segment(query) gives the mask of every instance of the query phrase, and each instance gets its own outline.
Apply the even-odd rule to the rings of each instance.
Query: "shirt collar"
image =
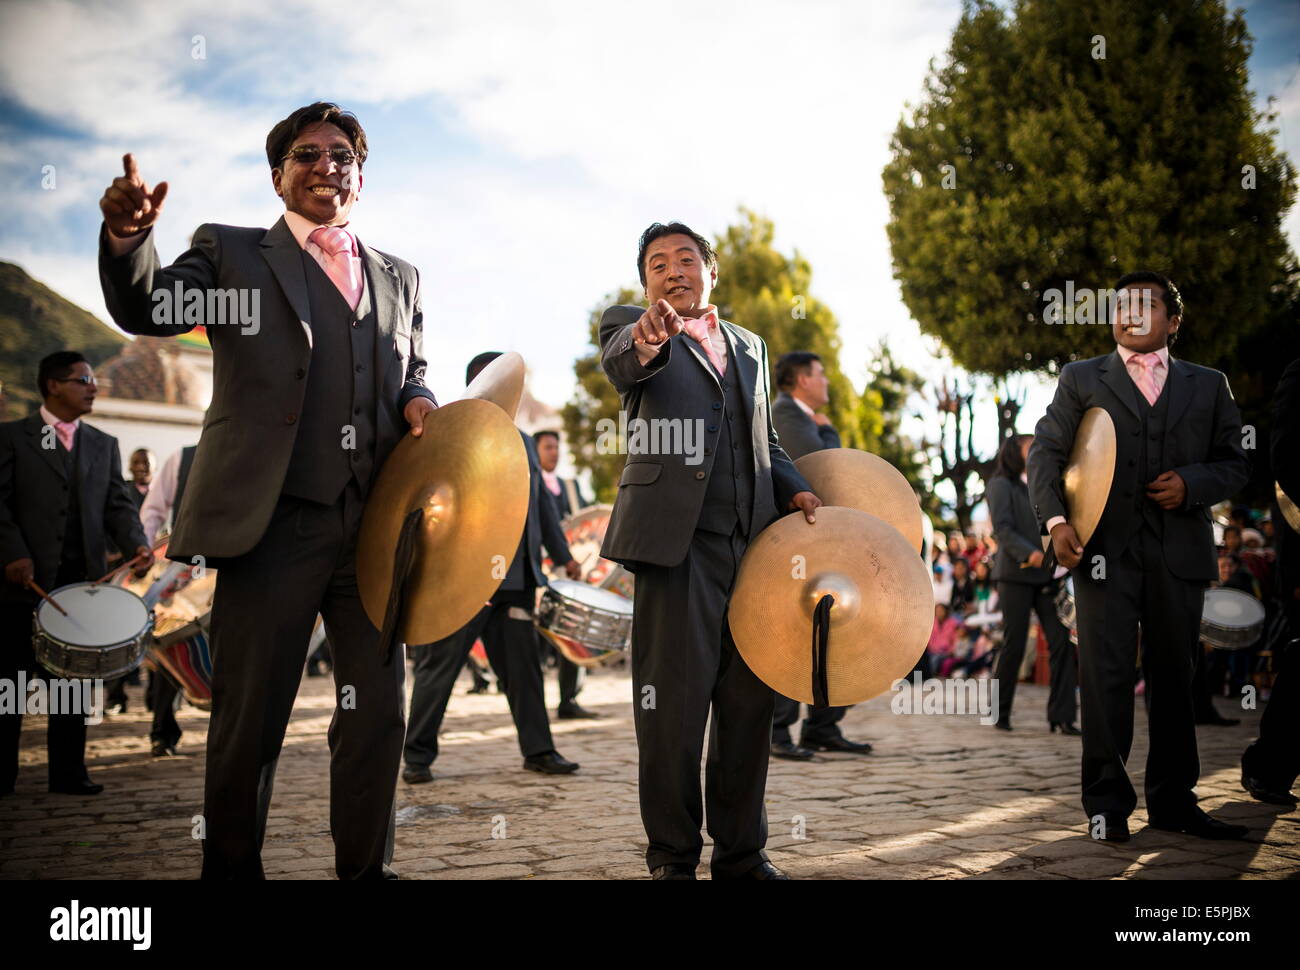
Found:
[[[301,248],[305,250],[308,242],[308,238],[314,230],[321,227],[295,212],[286,210],[284,216],[287,225]],[[341,228],[348,229],[350,222],[334,228]],[[355,236],[350,229],[348,234],[352,235],[355,249]]]
[[[543,470],[542,475],[544,483],[549,491],[553,494],[557,496],[561,494],[561,486],[559,477],[557,472],[553,471],[550,472]]]
[[[43,405],[39,408],[39,412],[45,424],[53,427],[63,422],[58,418]],[[76,418],[71,423],[74,429],[79,428],[80,422],[80,418]]]
[[[790,396],[805,414],[811,417],[815,414],[815,411],[795,395],[791,394]]]
[[[1138,352],[1117,344],[1117,350],[1126,366],[1134,355]],[[1161,363],[1168,371],[1169,363],[1169,352],[1166,345],[1155,352],[1159,358]]]

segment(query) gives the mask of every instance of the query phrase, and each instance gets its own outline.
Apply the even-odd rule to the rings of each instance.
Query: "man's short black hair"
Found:
[[[535,442],[540,440],[545,437],[551,437],[555,439],[557,444],[559,443],[559,433],[554,430],[546,429],[535,432],[533,436]]]
[[[1223,534],[1225,538],[1231,532],[1237,534],[1240,538],[1242,531],[1238,525],[1226,525],[1223,530]]]
[[[778,360],[775,367],[775,378],[778,389],[783,390],[788,390],[796,386],[799,377],[810,372],[812,363],[822,360],[818,354],[807,351],[792,351],[782,355]]]
[[[84,355],[77,351],[60,351],[51,354],[42,359],[39,364],[37,379],[38,391],[43,399],[49,397],[47,382],[53,379],[67,378],[76,364],[81,363],[89,363]]]
[[[469,363],[466,370],[466,384],[467,386],[493,361],[502,355],[503,352],[484,352],[475,356]]]
[[[640,236],[638,256],[638,270],[641,283],[644,288],[647,281],[645,259],[647,250],[654,241],[666,235],[679,234],[688,236],[694,241],[705,263],[706,268],[717,267],[717,257],[715,252],[707,240],[684,224],[679,222],[664,224],[656,222],[647,228]]]
[[[345,133],[358,157],[358,167],[365,163],[368,153],[367,139],[361,124],[353,114],[330,102],[317,102],[299,108],[274,126],[266,138],[266,152],[271,169],[279,168],[293,142],[304,129],[318,123],[333,124]]]
[[[1171,279],[1157,272],[1146,270],[1141,270],[1124,274],[1114,285],[1113,289],[1117,293],[1125,287],[1132,284],[1149,283],[1160,286],[1163,290],[1163,301],[1167,317],[1182,317],[1184,313],[1184,305],[1180,292]],[[1169,343],[1173,343],[1177,337],[1177,332],[1169,337]]]

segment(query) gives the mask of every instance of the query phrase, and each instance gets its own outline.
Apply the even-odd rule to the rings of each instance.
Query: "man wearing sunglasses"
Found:
[[[262,878],[261,851],[276,764],[302,672],[315,615],[322,613],[332,645],[339,701],[329,730],[332,828],[339,878],[391,878],[393,797],[404,735],[402,657],[385,657],[358,595],[355,542],[372,477],[406,431],[418,436],[435,400],[425,383],[419,277],[412,265],[364,245],[350,229],[350,212],[360,193],[368,144],[358,119],[333,104],[320,102],[296,110],[272,129],[266,141],[272,184],[286,211],[270,230],[214,225],[199,226],[189,250],[163,269],[151,236],[168,184],[146,185],[131,154],[100,202],[105,224],[100,240],[101,279],[108,309],[121,328],[136,334],[177,335],[203,321],[213,349],[215,389],[168,555],[219,569],[212,616],[214,700],[207,749],[203,877]],[[195,320],[233,295],[259,312],[253,327],[222,318]],[[176,311],[167,293],[183,296],[185,314]]]

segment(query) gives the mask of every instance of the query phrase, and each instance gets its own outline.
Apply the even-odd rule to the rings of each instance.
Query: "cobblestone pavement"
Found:
[[[1202,774],[1198,792],[1205,809],[1252,829],[1250,842],[1215,843],[1146,828],[1142,803],[1131,823],[1135,838],[1124,846],[1095,842],[1087,836],[1078,797],[1079,740],[1046,732],[1045,688],[1021,685],[1011,735],[980,724],[976,716],[895,715],[888,695],[852,709],[841,724],[847,736],[874,742],[871,756],[823,755],[814,763],[771,762],[767,799],[770,857],[795,878],[1020,879],[1171,879],[1296,878],[1300,871],[1300,813],[1254,802],[1239,786],[1239,753],[1254,736],[1259,714],[1245,711],[1240,727],[1199,727]],[[405,878],[460,879],[517,878],[644,878],[644,835],[639,819],[630,680],[623,670],[600,670],[588,679],[580,701],[604,715],[599,721],[552,722],[559,752],[583,766],[574,776],[551,777],[524,771],[503,695],[467,696],[462,678],[450,705],[432,785],[397,785],[398,824],[394,867]],[[186,706],[178,717],[185,733],[178,756],[151,759],[141,690],[131,688],[130,711],[89,729],[88,762],[93,778],[107,787],[97,798],[46,794],[43,718],[25,724],[17,791],[0,802],[0,878],[195,878],[201,849],[190,833],[201,806],[206,715]],[[270,878],[333,878],[332,844],[329,838],[326,731],[334,702],[330,678],[304,679],[281,757],[263,860]],[[1132,762],[1138,791],[1147,748],[1141,704]],[[547,675],[550,710],[557,702],[554,676]]]

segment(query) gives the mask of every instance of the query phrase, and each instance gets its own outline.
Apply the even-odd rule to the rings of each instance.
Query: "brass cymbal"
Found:
[[[900,531],[918,553],[924,548],[924,537],[921,508],[915,494],[904,476],[887,461],[871,453],[852,448],[838,448],[812,452],[795,461],[796,467],[825,505],[857,509],[882,519]]]
[[[1275,495],[1281,511],[1288,525],[1296,532],[1300,534],[1300,508],[1282,488],[1280,484],[1275,481]]]
[[[1071,453],[1063,475],[1063,485],[1069,525],[1073,527],[1082,545],[1086,545],[1093,534],[1107,504],[1115,469],[1117,447],[1114,423],[1107,411],[1099,406],[1087,410],[1079,423]]]
[[[882,693],[911,670],[926,648],[934,619],[934,598],[927,567],[900,532],[881,519],[856,509],[828,506],[817,509],[815,524],[808,524],[801,514],[787,515],[768,527],[750,545],[742,560],[728,614],[732,636],[742,657],[759,678],[782,695],[812,704],[812,620],[814,608],[824,593],[836,597],[830,615],[826,669],[830,705],[856,704]]]
[[[516,417],[524,386],[526,369],[522,356],[514,352],[506,352],[488,364],[468,386],[460,400],[478,399],[491,401],[506,411],[512,420]]]
[[[404,436],[385,463],[368,498],[357,546],[358,583],[364,609],[374,626],[382,629],[391,588],[398,540],[407,513],[421,507],[425,514],[417,536],[417,549],[405,592],[404,609],[398,625],[399,638],[409,644],[425,644],[445,637],[462,628],[497,590],[516,552],[527,519],[529,489],[529,463],[521,435],[502,408],[486,400],[458,400],[426,413],[422,437]]]

